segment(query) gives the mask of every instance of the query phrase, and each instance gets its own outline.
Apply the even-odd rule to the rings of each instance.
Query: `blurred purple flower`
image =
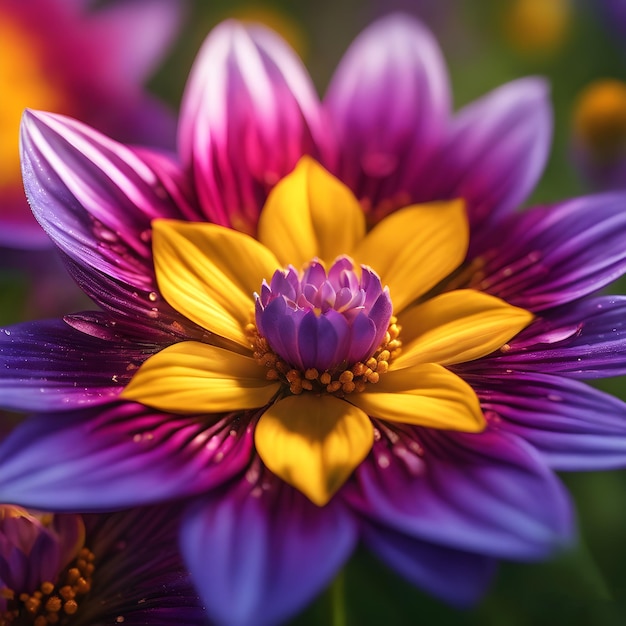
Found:
[[[374,23],[351,45],[320,104],[304,68],[280,38],[263,28],[224,22],[209,36],[190,75],[179,124],[180,163],[152,150],[127,148],[70,118],[30,111],[23,121],[23,170],[27,192],[37,219],[62,251],[71,273],[101,309],[0,330],[0,390],[4,407],[37,413],[14,430],[0,449],[0,497],[5,501],[50,510],[98,510],[177,499],[182,512],[181,548],[210,616],[218,624],[277,623],[300,609],[331,581],[359,540],[412,582],[446,601],[463,606],[479,598],[491,579],[497,559],[543,559],[573,537],[573,511],[566,491],[552,470],[592,470],[622,467],[626,460],[626,405],[578,379],[625,374],[624,297],[593,294],[626,271],[626,195],[595,195],[518,213],[546,163],[552,129],[546,84],[532,77],[507,84],[452,115],[447,75],[436,41],[416,20],[398,15]],[[441,342],[458,356],[486,326],[483,311],[466,312],[460,328],[458,306],[432,312],[431,305],[490,294],[503,308],[519,307],[534,314],[534,322],[490,354],[445,360],[436,371],[459,382],[468,398],[478,397],[485,427],[481,433],[430,428],[418,420],[439,418],[437,412],[415,417],[414,425],[385,418],[401,394],[370,394],[379,400],[380,413],[371,412],[371,444],[365,457],[321,507],[292,486],[302,477],[280,478],[264,465],[254,434],[269,410],[319,396],[287,389],[278,370],[278,381],[260,382],[242,339],[243,328],[221,313],[237,303],[244,319],[254,299],[230,287],[260,269],[244,254],[240,258],[223,252],[224,240],[258,251],[258,259],[273,259],[259,242],[230,228],[257,236],[272,250],[291,246],[293,258],[314,257],[298,245],[304,235],[313,250],[330,240],[332,250],[351,237],[352,224],[342,220],[346,201],[371,228],[365,239],[372,250],[385,250],[393,304],[409,313],[400,320],[430,351],[441,351]],[[181,411],[164,411],[119,398],[139,367],[144,372],[157,357],[192,348],[217,358],[203,362],[209,375],[224,364],[240,363],[238,378],[218,379],[215,396],[232,392],[233,399],[267,394],[267,407],[209,412],[178,400]],[[344,274],[344,284],[299,282],[287,272],[260,291],[260,326],[273,300],[316,308],[324,316],[323,302],[356,302],[360,286]],[[185,232],[185,246],[170,250],[187,279],[197,265],[208,275],[223,260],[230,272],[201,283],[205,295],[170,276],[166,297],[155,275],[151,232]],[[417,203],[464,198],[467,220],[457,209],[454,234],[432,204],[428,214],[438,228],[416,235],[407,214],[422,215]],[[416,305],[403,290],[416,274],[401,271],[418,259],[442,279],[423,285],[424,297]],[[233,338],[182,314],[167,301],[172,292],[193,312],[219,303],[211,319],[234,332]],[[302,155],[311,155],[352,191],[325,172],[320,186],[297,187]],[[275,206],[285,219],[267,230],[269,205],[291,185],[294,202]],[[301,220],[301,206],[327,192],[323,221],[316,212]],[[469,251],[456,224],[469,223]],[[155,382],[176,393],[176,376]],[[285,359],[295,358],[290,334]],[[461,264],[448,260],[449,245]],[[351,395],[337,402],[352,408]],[[211,407],[211,390],[201,397]]]
[[[36,513],[4,504],[0,509],[0,623],[15,626],[45,626],[52,624],[67,626],[94,626],[117,623],[136,625],[206,624],[205,613],[181,562],[176,545],[177,514],[169,508],[149,508],[104,515],[88,515]]]
[[[164,55],[176,35],[181,21],[184,4],[174,0],[131,0],[111,2],[105,7],[91,10],[88,0],[0,0],[0,88],[0,129],[3,140],[0,146],[0,246],[30,249],[49,245],[30,212],[24,195],[19,166],[18,140],[20,116],[25,107],[42,108],[75,116],[120,140],[165,147],[174,146],[176,120],[165,105],[146,92],[143,85]]]

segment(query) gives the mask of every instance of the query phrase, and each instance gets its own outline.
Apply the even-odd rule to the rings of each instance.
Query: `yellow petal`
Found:
[[[404,312],[398,320],[402,328],[403,351],[393,364],[395,369],[422,363],[434,362],[447,365],[476,359],[497,350],[529,324],[533,318],[531,312],[515,307],[496,297],[469,289],[449,292],[435,297]]]
[[[388,285],[396,314],[417,298],[429,290],[456,268],[465,259],[469,238],[469,232],[464,202],[459,200],[410,206],[392,214],[379,223],[358,245],[352,255],[357,263],[368,265],[377,272],[383,285]]]
[[[476,395],[472,388],[455,374],[436,364],[425,364],[385,373],[377,384],[369,386],[366,392],[350,394],[348,400],[371,416],[386,420],[433,428],[471,432],[481,432],[486,424]]]
[[[190,319],[210,331],[249,348],[244,331],[254,305],[254,292],[259,292],[264,278],[269,281],[279,265],[273,254],[253,238],[239,232],[212,224],[159,219],[153,222],[153,248],[158,286],[167,302]]]
[[[332,396],[307,395],[287,397],[273,405],[261,416],[255,431],[255,443],[261,459],[271,471],[306,495],[310,500],[319,506],[325,505],[367,455],[373,444],[373,427],[367,415],[357,408]]]
[[[299,269],[315,257],[331,262],[339,255],[348,254],[365,235],[365,220],[362,209],[354,195],[348,188],[310,157],[303,157],[290,174],[281,180],[271,192],[261,213],[258,230],[259,240],[275,253],[282,265],[292,264]]]
[[[266,405],[278,391],[279,383],[269,383],[264,377],[264,369],[251,358],[217,347],[193,341],[187,341],[174,344],[153,355],[139,369],[120,396],[124,399],[136,401],[159,410],[180,413],[212,413],[257,408]]]

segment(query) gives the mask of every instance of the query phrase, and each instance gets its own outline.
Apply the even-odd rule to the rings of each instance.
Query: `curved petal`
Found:
[[[502,86],[461,110],[453,123],[449,140],[437,169],[439,177],[434,177],[432,197],[464,198],[467,203],[469,218],[473,228],[499,214],[511,211],[522,203],[535,186],[545,166],[552,139],[552,118],[547,83],[540,78],[524,78]]]
[[[299,490],[318,506],[325,506],[371,449],[373,441],[373,429],[368,416],[356,407],[334,397],[303,394],[299,396],[288,396],[269,407],[262,415],[255,431],[255,444],[260,457],[268,468],[283,480]]]
[[[77,626],[121,623],[119,617],[124,617],[123,626],[181,626],[206,626],[206,614],[180,554],[177,538],[181,515],[180,504],[155,507],[137,507],[130,510],[108,514],[83,515],[87,529],[87,545],[94,553],[97,567],[88,601],[80,604],[80,609],[71,619]]]
[[[303,157],[292,172],[278,183],[269,196],[259,220],[259,240],[274,252],[283,265],[293,264],[297,269],[317,257],[331,263],[336,257],[350,252],[365,235],[365,219],[360,205],[350,190],[310,157]]]
[[[148,359],[139,369],[121,394],[122,399],[136,401],[159,410],[184,414],[193,413],[211,413],[258,408],[267,404],[278,391],[280,383],[271,383],[264,378],[265,370],[250,357],[238,354],[225,349],[194,341],[183,341],[165,348]]]
[[[472,377],[470,382],[474,383],[486,416],[491,420],[497,420],[498,426],[527,440],[541,452],[550,466],[558,470],[579,471],[603,470],[621,468],[626,465],[626,404],[613,396],[592,388],[580,382],[546,374],[511,372],[497,376]]]
[[[255,481],[251,469],[244,479],[227,490],[202,500],[185,513],[181,533],[181,541],[183,554],[213,623],[218,625],[241,626],[252,624],[263,626],[280,623],[304,607],[327,586],[348,558],[356,544],[357,532],[353,518],[336,499],[323,508],[315,506],[301,494],[273,477],[264,475],[262,481]]]
[[[587,379],[626,375],[626,361],[624,357],[626,349],[626,296],[602,296],[588,299],[547,312],[509,343],[506,350],[475,363],[462,364],[456,368],[464,374],[482,373],[497,377],[507,370],[518,370],[556,373],[570,377]]]
[[[228,481],[248,464],[253,451],[252,429],[249,416],[242,414],[181,416],[157,412],[134,403],[122,402],[96,408],[35,416],[19,424],[0,445],[0,499],[4,502],[14,502],[30,508],[59,511],[100,511],[159,502],[200,493]]]
[[[383,527],[366,524],[364,534],[364,543],[386,563],[413,584],[446,602],[460,608],[468,608],[483,595],[494,576],[497,562],[492,558],[457,550],[418,540],[403,534],[395,530],[389,531]]]
[[[269,189],[292,169],[303,154],[311,154],[318,159],[325,152],[328,141],[321,115],[318,97],[304,67],[287,44],[271,31],[259,25],[247,26],[231,21],[226,21],[213,30],[205,42],[194,65],[183,99],[179,131],[180,152],[185,163],[193,168],[198,195],[211,221],[252,233]]]
[[[378,383],[369,385],[364,392],[351,394],[347,399],[371,416],[385,420],[433,428],[471,432],[478,432],[484,429],[486,423],[475,393],[470,386],[455,374],[436,364],[421,364],[402,369],[389,371],[381,377]]]
[[[48,234],[67,256],[70,270],[87,293],[103,307],[116,311],[132,302],[133,313],[147,320],[154,319],[156,283],[152,261],[151,238],[151,220],[156,217],[169,217],[185,219],[201,219],[201,214],[194,210],[185,179],[166,155],[152,156],[148,150],[135,151],[111,140],[75,120],[50,113],[26,111],[22,125],[22,166],[26,193],[35,215]],[[102,276],[118,286],[114,297],[98,287]]]
[[[435,151],[443,142],[447,128],[450,106],[449,88],[445,64],[435,39],[417,20],[406,14],[393,14],[376,22],[361,33],[346,52],[331,81],[324,102],[340,144],[340,160],[336,174],[354,191],[358,198],[373,208],[375,220],[394,208],[412,203],[416,200],[409,192],[420,187],[431,174],[429,167]]]
[[[440,202],[408,207],[394,213],[378,224],[357,246],[352,255],[357,262],[370,266],[380,275],[382,285],[388,285],[396,314],[435,285],[458,267],[466,255],[469,236],[467,220],[463,200]]]
[[[487,355],[501,347],[531,322],[533,318],[532,314],[522,309],[510,306],[502,300],[473,290],[456,290],[435,297],[404,312],[399,320],[402,330],[403,345],[401,354],[394,362],[393,368],[401,368],[423,363],[433,362],[448,365],[477,359]]]
[[[573,301],[601,288],[622,275],[626,269],[626,249],[623,244],[626,234],[626,193],[607,193],[578,198],[550,207],[543,207],[513,215],[485,230],[482,246],[476,248],[477,261],[483,266],[468,286],[496,295],[514,305],[533,311],[540,311]]]
[[[544,463],[538,452],[520,438],[500,431],[488,430],[480,434],[451,433],[427,429],[389,429],[379,423],[380,436],[369,459],[357,468],[356,481],[351,481],[342,494],[351,504],[374,521],[420,540],[496,558],[531,560],[545,557],[571,540],[573,533],[573,514],[566,490]]]
[[[0,405],[6,409],[28,412],[33,411],[54,411],[70,409],[109,402],[118,396],[123,386],[130,378],[134,369],[158,348],[147,344],[135,344],[117,339],[94,337],[75,330],[60,320],[51,320],[24,323],[0,329]]]
[[[150,222],[155,217],[185,217],[191,220],[192,215],[181,215],[181,208],[160,182],[158,172],[149,164],[137,152],[112,140],[83,124],[65,116],[41,112],[25,111],[21,132],[23,173],[26,192],[35,216],[52,239],[69,257],[82,264],[92,266],[137,286],[144,286],[151,277]]]
[[[214,333],[249,348],[250,343],[245,333],[245,327],[249,323],[254,307],[254,292],[260,291],[263,279],[269,279],[280,265],[273,254],[261,244],[247,235],[217,225],[158,220],[154,222],[154,261],[160,290],[167,301],[177,310],[201,326]]]

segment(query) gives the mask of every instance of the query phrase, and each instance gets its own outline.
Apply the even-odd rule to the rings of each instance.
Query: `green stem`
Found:
[[[345,575],[342,569],[336,577],[331,585],[330,590],[331,612],[331,626],[347,626],[345,599]]]

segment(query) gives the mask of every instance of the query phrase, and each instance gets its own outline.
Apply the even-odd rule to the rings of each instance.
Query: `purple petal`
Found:
[[[348,363],[352,364],[369,357],[373,351],[372,346],[375,342],[377,329],[373,320],[364,312],[359,312],[353,321],[351,327],[351,334],[347,359]]]
[[[380,295],[372,307],[369,314],[376,326],[376,334],[372,346],[372,350],[377,349],[382,342],[388,329],[393,312],[393,308],[391,300],[387,289],[383,294]]]
[[[60,544],[57,538],[49,535],[47,532],[43,531],[38,536],[32,547],[30,554],[28,555],[29,565],[27,575],[27,580],[20,585],[12,588],[17,589],[36,589],[38,585],[47,580],[55,580],[57,577],[61,568],[67,564],[67,562],[61,563],[60,558]]]
[[[261,26],[246,26],[227,20],[211,32],[200,52],[192,70],[183,100],[179,131],[180,152],[186,164],[193,168],[199,197],[212,222],[254,232],[260,210],[271,187],[280,179],[290,172],[303,154],[311,154],[318,159],[328,138],[321,118],[318,98],[304,67],[289,47],[277,35]]]
[[[207,625],[206,615],[180,556],[177,539],[181,508],[179,504],[172,506],[141,508],[105,515],[84,515],[87,530],[86,545],[94,552],[97,568],[88,602],[82,603],[76,620],[83,624],[115,624],[122,615],[124,626],[159,625],[178,626],[182,624],[193,626]]]
[[[43,510],[61,511],[66,510],[94,511],[153,503],[203,492],[228,480],[248,463],[253,447],[251,426],[244,415],[182,416],[161,413],[134,403],[111,403],[98,408],[35,416],[18,425],[0,445],[0,501]]]
[[[318,348],[318,333],[320,329],[320,320],[313,311],[307,311],[303,316],[298,327],[297,336],[297,346],[296,350],[299,357],[298,361],[291,361],[291,363],[298,363],[301,370],[316,367],[318,362],[317,356]],[[324,358],[323,353],[320,357]]]
[[[316,358],[314,367],[321,371],[333,368],[340,364],[343,360],[348,351],[351,337],[350,330],[348,323],[343,315],[331,309],[324,315],[317,318],[316,351]]]
[[[105,403],[117,397],[124,384],[128,382],[139,364],[158,349],[154,346],[133,344],[119,340],[107,340],[87,335],[72,328],[59,319],[39,322],[28,322],[0,329],[0,371],[4,372],[0,380],[0,403],[3,408],[21,411],[55,411]]]
[[[502,86],[461,110],[452,125],[451,135],[438,168],[439,176],[433,183],[432,197],[463,198],[467,201],[470,221],[474,227],[498,214],[508,212],[521,204],[533,189],[543,170],[549,151],[552,135],[552,118],[546,82],[537,78],[524,78]]]
[[[501,376],[505,370],[519,370],[557,373],[570,377],[586,379],[626,375],[626,296],[604,296],[588,299],[547,312],[511,341],[506,352],[495,353],[491,357],[458,366],[457,370],[466,375],[474,372]]]
[[[545,374],[513,372],[496,377],[480,377],[475,382],[473,377],[467,380],[475,387],[486,415],[492,423],[527,440],[540,451],[550,466],[558,470],[580,471],[603,470],[625,467],[626,463],[626,404],[621,400],[579,382]]]
[[[286,304],[282,296],[273,300],[257,318],[257,326],[259,330],[267,339],[274,352],[291,365],[303,369],[299,351],[298,336],[298,328],[306,314],[302,311],[296,311],[291,314],[285,314]]]
[[[37,219],[67,257],[70,272],[90,297],[112,312],[121,312],[146,322],[146,326],[167,325],[180,318],[160,297],[156,288],[151,248],[151,220],[157,217],[168,217],[192,220],[202,218],[192,207],[193,201],[186,181],[175,164],[165,155],[142,150],[134,151],[112,141],[76,121],[51,114],[26,112],[22,126],[23,166],[26,190]]]
[[[439,546],[435,544],[417,540],[401,533],[374,526],[367,525],[364,540],[368,547],[393,569],[406,578],[413,584],[446,602],[461,608],[469,607],[482,596],[492,579],[496,569],[496,561],[487,557]]]
[[[55,243],[77,264],[93,268],[144,291],[154,290],[155,284],[151,253],[151,219],[158,217],[194,219],[187,207],[179,202],[185,191],[179,189],[175,196],[168,191],[174,183],[171,170],[163,172],[166,183],[161,181],[161,169],[165,170],[165,157],[145,158],[146,151],[136,152],[67,117],[39,112],[25,112],[22,125],[22,152],[24,181],[27,195],[36,217]]]
[[[490,430],[477,435],[398,427],[392,431],[381,423],[378,427],[383,435],[375,444],[369,458],[356,470],[357,482],[346,485],[345,492],[348,501],[371,520],[418,539],[461,550],[492,557],[525,560],[542,558],[572,539],[572,513],[566,491],[535,450],[521,439],[511,434]]]
[[[364,199],[384,214],[399,204],[409,204],[408,192],[419,188],[430,173],[429,166],[433,153],[442,144],[449,116],[450,100],[446,68],[435,39],[420,23],[409,15],[393,14],[374,23],[357,38],[348,50],[333,77],[324,102],[338,137],[341,159],[337,172],[339,178],[351,187],[359,199]],[[388,205],[385,210],[381,205],[384,200]]]
[[[315,506],[300,493],[269,475],[262,476],[260,480],[258,467],[254,464],[243,479],[222,493],[217,493],[199,502],[185,514],[181,537],[183,554],[211,618],[215,624],[234,626],[252,624],[260,626],[279,623],[300,610],[328,585],[350,555],[356,543],[357,535],[353,519],[337,499],[322,508]]]
[[[107,312],[103,315],[97,312],[75,314],[66,316],[66,321],[76,328],[92,334],[99,334],[103,332],[103,327],[110,327],[118,337],[132,338],[140,342],[170,343],[177,338],[207,338],[208,332],[173,309],[163,298],[157,290],[135,289],[129,284],[96,269],[80,265],[65,257],[66,264],[72,276],[85,292]],[[78,319],[88,317],[92,321],[86,325]]]
[[[578,198],[552,207],[541,207],[519,214],[512,215],[484,231],[484,236],[474,254],[484,262],[480,274],[470,286],[498,296],[510,303],[535,312],[567,303],[600,289],[622,275],[626,269],[626,249],[624,242],[626,235],[626,193],[608,193]]]

